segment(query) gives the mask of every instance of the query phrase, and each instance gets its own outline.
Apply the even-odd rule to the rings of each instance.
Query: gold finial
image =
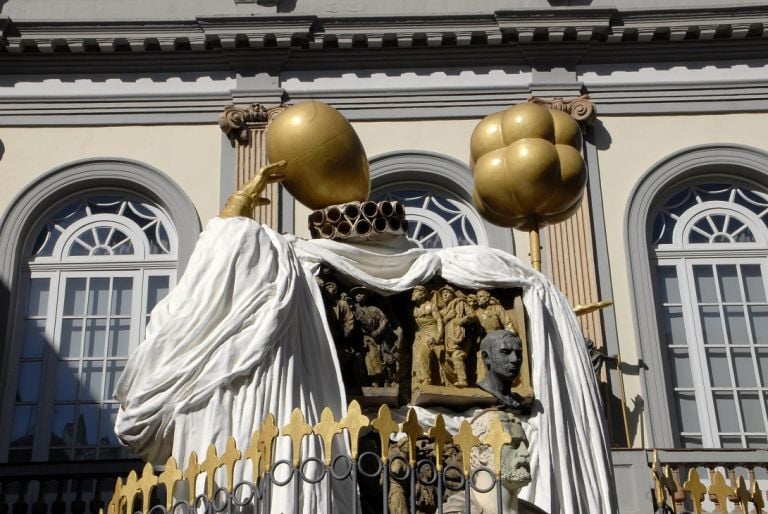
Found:
[[[742,512],[746,514],[749,512],[749,505],[751,498],[750,492],[746,486],[743,476],[739,476],[737,480],[737,486],[735,489],[736,497],[737,497],[742,508]]]
[[[263,447],[263,465],[265,470],[269,470],[272,465],[272,457],[274,440],[278,436],[279,432],[278,428],[277,428],[274,416],[270,413],[266,417],[262,424],[261,431],[261,440]]]
[[[233,491],[234,485],[234,470],[236,462],[240,460],[242,453],[238,450],[234,437],[230,436],[227,441],[225,451],[221,457],[221,461],[225,466],[227,478],[227,486],[230,493]]]
[[[473,447],[479,446],[482,444],[480,440],[472,431],[470,423],[465,420],[461,424],[458,434],[453,437],[454,444],[456,444],[460,449],[462,453],[462,465],[465,478],[468,478],[471,470],[471,451]]]
[[[183,476],[188,481],[189,489],[188,501],[190,505],[194,505],[196,494],[197,478],[201,472],[201,468],[198,462],[197,452],[193,451],[190,454],[189,462]]]
[[[757,481],[755,480],[752,485],[752,489],[751,490],[752,496],[751,498],[756,510],[756,514],[763,514],[763,509],[765,505],[761,490],[759,486]]]
[[[173,495],[175,483],[183,478],[182,471],[180,471],[177,466],[177,462],[175,458],[171,456],[167,461],[163,472],[159,476],[158,483],[164,485],[166,492],[166,511],[170,513],[173,503]]]
[[[351,455],[353,459],[356,459],[358,455],[359,434],[362,429],[370,426],[370,419],[366,416],[362,414],[359,403],[354,399],[349,405],[347,415],[341,420],[340,425],[341,428],[345,428],[349,431],[351,448]]]
[[[215,484],[215,473],[222,463],[221,459],[218,457],[216,449],[214,445],[210,444],[207,449],[205,461],[201,464],[201,468],[206,474],[206,494],[208,498],[212,498]]]
[[[688,479],[683,485],[683,489],[691,494],[692,499],[694,503],[694,514],[702,514],[702,504],[706,491],[706,487],[701,482],[696,468],[690,468],[688,474]]]
[[[435,419],[435,425],[428,430],[428,436],[435,441],[436,470],[439,472],[443,469],[443,452],[445,444],[452,441],[452,437],[445,427],[445,423],[442,414],[438,414]]]
[[[722,512],[727,512],[728,508],[728,497],[734,495],[734,489],[726,485],[724,477],[719,471],[715,471],[713,476],[711,485],[709,487],[708,492],[716,498]]]
[[[407,434],[408,438],[409,462],[411,469],[415,469],[416,459],[416,444],[418,437],[424,436],[424,432],[418,421],[417,415],[413,409],[409,408],[405,422],[402,424],[401,431]]]
[[[261,436],[259,431],[254,431],[248,448],[245,453],[245,457],[251,460],[252,464],[252,477],[254,483],[256,480],[260,475],[260,467],[262,454],[261,449]]]
[[[117,477],[115,484],[114,492],[108,504],[107,514],[118,514],[120,507],[122,497],[123,481],[122,477]]]
[[[298,467],[301,459],[301,446],[303,437],[312,434],[312,427],[306,423],[302,412],[297,407],[292,411],[289,424],[283,427],[281,435],[290,437],[292,444],[292,462],[294,467]]]
[[[322,410],[320,423],[316,424],[313,430],[314,434],[320,436],[323,442],[324,456],[324,461],[326,466],[330,466],[332,461],[332,451],[334,436],[342,431],[330,408],[327,407]]]
[[[655,497],[657,508],[660,507],[666,503],[666,495],[663,483],[663,479],[658,460],[658,451],[654,448],[652,467],[652,471],[655,487]]]
[[[501,478],[501,455],[503,446],[512,443],[512,437],[504,428],[500,419],[496,418],[491,423],[489,432],[481,439],[482,443],[491,447],[494,460],[495,473],[497,478]]]
[[[147,514],[149,510],[151,493],[158,483],[158,479],[155,475],[151,464],[146,463],[142,471],[142,475],[140,480],[138,480],[137,485],[142,494],[142,513]]]
[[[585,315],[598,310],[604,309],[614,304],[612,300],[604,300],[596,302],[587,304],[581,304],[574,306],[574,312],[576,316],[580,316]]]
[[[379,435],[381,446],[381,453],[382,461],[385,465],[388,461],[390,441],[390,435],[399,431],[398,425],[392,418],[390,409],[386,404],[382,404],[378,412],[378,417],[373,420],[371,424],[377,431]]]
[[[138,492],[138,477],[134,469],[129,474],[125,483],[122,489],[122,496],[125,500],[127,506],[126,511],[128,513],[132,513],[136,495]]]

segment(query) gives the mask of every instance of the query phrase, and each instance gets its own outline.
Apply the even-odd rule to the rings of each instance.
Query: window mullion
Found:
[[[681,278],[681,299],[684,313],[683,317],[689,342],[689,350],[691,357],[691,368],[697,406],[700,413],[699,418],[703,446],[712,447],[715,443],[715,436],[717,432],[716,415],[713,397],[709,380],[709,367],[703,342],[703,328],[699,313],[695,281],[693,275],[693,262],[687,259],[681,259],[678,265],[678,272]]]

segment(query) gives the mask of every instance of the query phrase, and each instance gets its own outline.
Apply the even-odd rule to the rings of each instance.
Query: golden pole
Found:
[[[531,264],[534,269],[541,272],[541,255],[540,236],[539,232],[540,228],[537,219],[529,232],[530,248]]]

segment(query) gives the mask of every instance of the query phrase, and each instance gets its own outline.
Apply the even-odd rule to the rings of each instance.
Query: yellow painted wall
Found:
[[[103,157],[132,159],[155,167],[173,179],[187,194],[195,205],[203,225],[219,211],[221,135],[219,126],[206,125],[93,127],[46,127],[0,128],[0,137],[4,150],[0,159],[0,213],[5,211],[13,197],[25,188],[32,180],[54,168],[76,160]]]
[[[729,143],[753,146],[768,151],[768,116],[761,114],[731,114],[727,115],[618,117],[601,116],[600,120],[605,130],[605,148],[599,151],[599,161],[609,255],[612,278],[614,307],[616,314],[623,362],[635,365],[639,358],[634,330],[635,322],[630,297],[631,273],[627,266],[626,243],[626,209],[632,190],[642,175],[652,168],[656,162],[669,155],[690,146],[720,143]],[[630,399],[641,393],[639,377],[626,376],[626,397]],[[641,443],[639,436],[635,441],[636,446]]]

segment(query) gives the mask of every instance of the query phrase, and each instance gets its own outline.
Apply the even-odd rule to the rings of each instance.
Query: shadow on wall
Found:
[[[5,147],[2,140],[0,140],[0,159],[1,161],[3,157],[5,152]],[[0,0],[1,1],[3,0]]]
[[[600,119],[596,119],[591,128],[592,141],[597,149],[603,151],[609,149],[612,142],[612,139],[609,133]]]
[[[644,400],[639,394],[632,398],[628,398],[623,403],[620,398],[609,392],[611,388],[607,383],[601,380],[599,384],[604,395],[603,397],[606,404],[604,407],[607,414],[612,447],[631,447],[637,436],[640,436],[641,447],[645,447],[643,422]],[[645,363],[641,360],[636,364],[621,363],[621,372],[624,377],[639,375],[641,369],[647,369]],[[612,363],[608,363],[609,369],[615,370]],[[626,415],[626,428],[624,422]]]

